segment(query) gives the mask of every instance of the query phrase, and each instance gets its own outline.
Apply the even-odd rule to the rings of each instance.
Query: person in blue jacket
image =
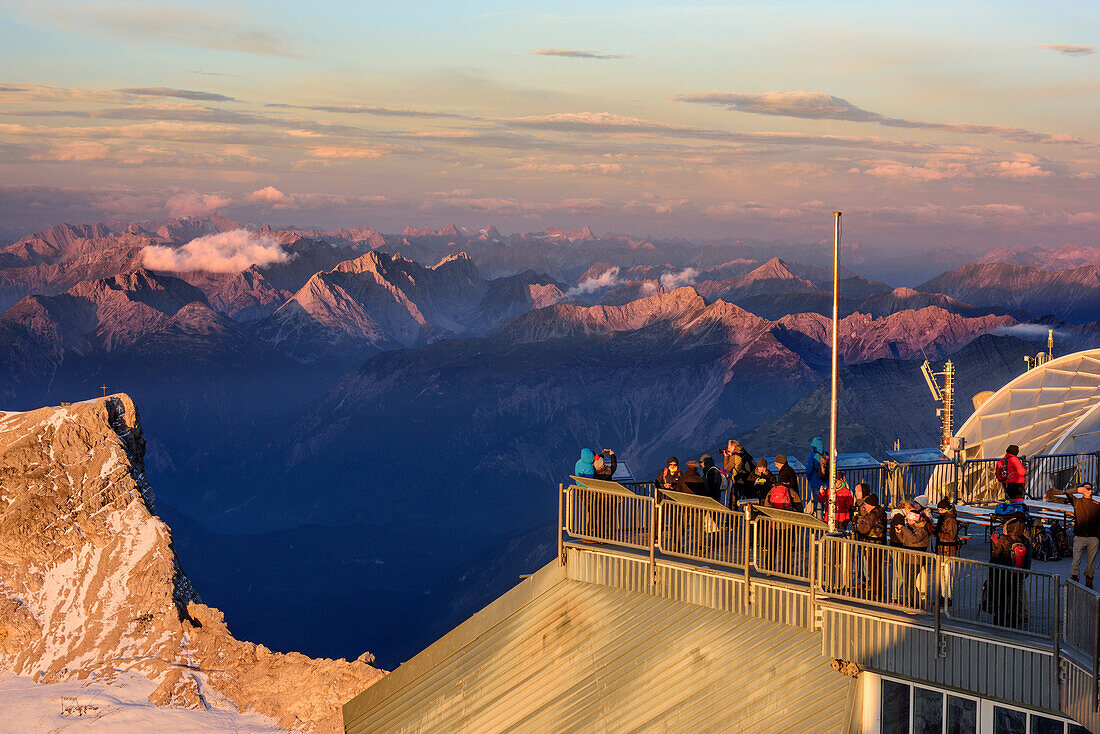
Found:
[[[815,502],[821,488],[827,485],[827,478],[828,468],[824,450],[823,439],[819,436],[815,436],[810,443],[812,451],[806,462],[806,472],[808,481],[809,495]]]
[[[595,476],[594,460],[595,458],[595,452],[589,448],[583,448],[580,453],[580,458],[575,464],[573,476],[592,478]]]
[[[600,519],[601,499],[594,493],[590,491],[582,491],[582,499],[585,511],[584,533],[589,538],[582,538],[583,542],[592,542],[601,535]],[[595,452],[589,448],[583,448],[580,453],[580,458],[575,464],[573,475],[577,477],[590,478],[595,478],[595,470],[594,466]]]

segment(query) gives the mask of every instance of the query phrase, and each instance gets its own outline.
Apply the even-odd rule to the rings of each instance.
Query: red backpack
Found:
[[[769,492],[768,501],[770,506],[774,508],[780,509],[793,510],[793,505],[790,498],[790,492],[786,486],[782,485],[774,485]]]
[[[1010,475],[1007,458],[1007,456],[1001,458],[996,465],[995,470],[995,477],[998,482],[1003,483],[1007,483],[1010,479]]]

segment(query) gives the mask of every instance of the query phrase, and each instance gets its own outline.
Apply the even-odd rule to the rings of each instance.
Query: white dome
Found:
[[[1100,450],[1100,381],[1100,348],[1059,357],[1025,372],[1007,384],[982,403],[956,433],[957,437],[966,438],[966,459],[999,458],[1010,444],[1019,445],[1021,455],[1031,456],[1061,453],[1083,453]]]

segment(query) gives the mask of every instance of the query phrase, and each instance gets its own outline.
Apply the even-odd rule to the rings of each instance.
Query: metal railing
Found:
[[[956,495],[955,489],[959,476],[955,462],[949,461],[897,464],[889,462],[886,466],[880,500],[889,506],[898,506],[903,501],[910,501],[920,495],[927,495],[929,502],[934,504],[944,497],[954,500]]]
[[[912,613],[931,613],[935,611],[934,589],[939,557],[929,553],[832,536],[827,536],[820,544],[816,574],[819,593],[864,604],[901,610]]]
[[[1072,648],[1082,655],[1086,662],[1091,662],[1094,672],[1097,668],[1097,657],[1100,651],[1100,597],[1094,592],[1073,581],[1067,581],[1065,585],[1065,610],[1063,624],[1063,641],[1066,646]]]
[[[672,556],[744,568],[746,548],[746,533],[747,523],[745,514],[728,510],[712,500],[678,493],[662,493],[662,498],[658,506],[658,546],[662,553]]]
[[[763,515],[755,518],[751,523],[753,536],[752,549],[752,565],[755,570],[766,575],[809,582],[812,577],[813,570],[811,566],[813,546],[824,537],[826,530],[820,523],[800,522],[796,520],[787,520]]]
[[[943,559],[940,580],[940,593],[944,600],[944,614],[953,620],[975,625],[1011,630],[1040,637],[1052,637],[1057,635],[1059,625],[1060,577],[1051,574],[952,557]]]
[[[609,543],[648,551],[653,544],[653,500],[627,491],[571,485],[566,489],[563,530],[573,537],[583,540]]]
[[[587,487],[574,485],[563,489],[560,544],[566,537],[649,552],[651,565],[659,555],[741,569],[751,584],[751,572],[806,584],[821,597],[934,618],[937,629],[943,624],[997,630],[1051,641],[1056,650],[1062,641],[1079,654],[1095,677],[1100,649],[1100,596],[1074,582],[1064,582],[1056,575],[827,535],[822,524],[815,519],[773,510],[730,511],[708,498],[661,492],[657,501],[617,486]]]
[[[1087,481],[1096,483],[1097,473],[1097,463],[1100,458],[1098,454],[1082,453],[1084,454],[1058,454],[1031,457],[1028,461],[1026,490],[1029,496],[1040,499],[1053,485],[1056,490],[1063,491],[1079,482]]]

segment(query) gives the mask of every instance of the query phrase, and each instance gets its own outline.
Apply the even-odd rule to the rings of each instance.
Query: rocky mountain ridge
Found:
[[[0,636],[0,668],[45,683],[79,678],[109,683],[122,673],[141,675],[157,685],[149,699],[158,705],[206,710],[226,709],[265,714],[286,728],[310,732],[340,731],[340,704],[383,675],[366,652],[357,661],[311,659],[299,654],[282,654],[233,638],[219,610],[202,604],[174,553],[170,530],[154,513],[153,498],[144,467],[146,440],[136,407],[127,395],[116,395],[83,403],[20,413],[0,412]]]

